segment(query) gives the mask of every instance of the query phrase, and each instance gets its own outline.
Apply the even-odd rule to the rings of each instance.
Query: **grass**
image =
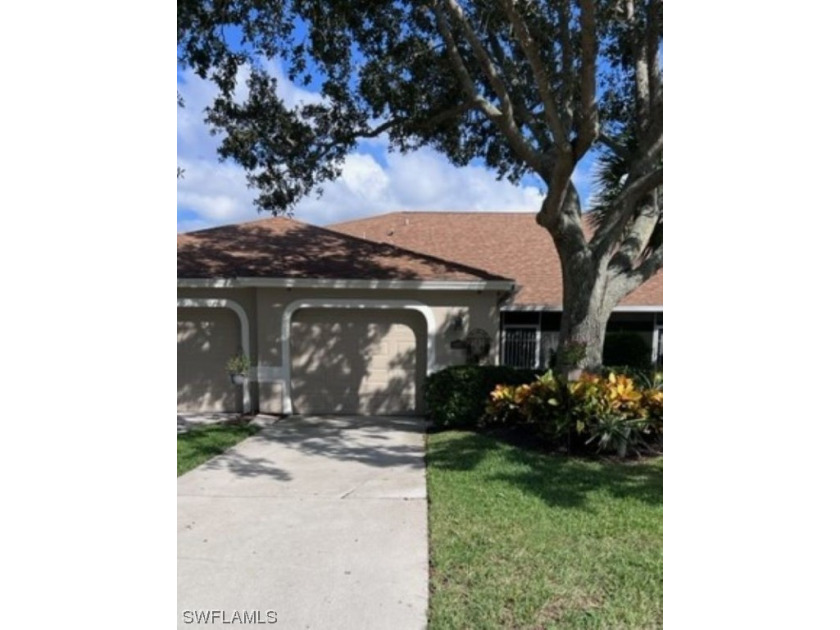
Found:
[[[177,438],[177,472],[179,476],[221,453],[237,443],[259,431],[259,427],[239,424],[234,425],[218,424],[192,428],[187,433],[179,434]]]
[[[431,563],[430,628],[565,628],[645,629],[662,627],[663,562],[662,557],[662,458],[633,462],[576,459],[532,451],[486,435],[452,431],[429,435],[427,448]]]

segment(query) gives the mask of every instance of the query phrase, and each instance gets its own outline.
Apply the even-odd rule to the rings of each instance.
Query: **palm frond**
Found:
[[[617,140],[620,153],[604,147],[595,164],[593,179],[593,191],[591,199],[589,213],[592,223],[596,230],[601,228],[608,218],[616,209],[614,205],[615,200],[623,190],[630,166],[633,162],[636,146],[635,138],[628,134],[624,134]],[[661,213],[658,222],[645,250],[644,255],[656,249],[662,243],[663,233],[663,222]],[[663,194],[661,186],[656,192],[658,207],[663,209]],[[638,209],[636,213],[627,224],[629,228],[638,214]]]

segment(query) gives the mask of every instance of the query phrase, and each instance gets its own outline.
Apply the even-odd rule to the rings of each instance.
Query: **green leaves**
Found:
[[[250,369],[250,360],[243,353],[239,353],[229,358],[227,362],[226,367],[228,373],[234,375],[247,375]]]
[[[594,32],[579,19],[586,2],[514,3],[460,0],[386,3],[373,0],[325,2],[306,0],[182,0],[178,4],[178,57],[181,64],[214,81],[221,92],[207,119],[224,138],[219,154],[243,165],[249,173],[249,183],[259,191],[258,207],[285,213],[304,195],[340,174],[342,160],[359,139],[386,132],[392,149],[407,151],[426,145],[444,153],[458,166],[479,158],[500,176],[515,181],[533,171],[546,181],[562,150],[570,157],[574,143],[593,136],[592,119],[599,119],[602,129],[625,121],[633,92],[626,79],[632,68],[630,50],[642,33],[621,14],[597,2]],[[278,63],[293,81],[306,84],[315,78],[325,101],[320,107],[295,108],[278,99],[275,82],[267,76],[267,60]],[[592,112],[582,83],[593,63],[601,70],[598,111]],[[237,73],[244,67],[249,74],[246,98],[237,97]],[[583,45],[594,37],[599,40],[601,55],[593,60]],[[544,165],[537,168],[527,153],[535,154]],[[586,150],[574,151],[577,160]]]
[[[629,448],[639,447],[662,431],[662,415],[663,393],[661,388],[638,389],[630,376],[611,372],[605,377],[585,372],[578,381],[570,383],[557,378],[550,369],[529,384],[512,385],[500,384],[491,392],[486,411],[487,423],[491,425],[517,424],[532,427],[550,444],[572,444],[575,438],[582,438],[587,446],[594,445],[598,451],[614,451],[623,456]]]

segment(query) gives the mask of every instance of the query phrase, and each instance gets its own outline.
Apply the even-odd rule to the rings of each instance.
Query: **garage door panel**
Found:
[[[292,325],[292,396],[295,412],[303,413],[417,414],[421,412],[420,388],[425,370],[425,319],[417,312],[396,310],[370,311],[337,309],[308,309],[297,312]]]
[[[372,367],[368,369],[368,373],[364,380],[365,382],[374,383],[387,383],[390,373],[389,367]]]
[[[400,340],[397,344],[396,352],[398,355],[405,356],[416,354],[414,345]]]
[[[239,321],[230,309],[214,308],[180,308],[178,312],[178,322],[177,409],[183,412],[231,412],[242,411],[236,386],[232,385],[226,371],[226,364],[229,358],[238,351],[240,343]]]

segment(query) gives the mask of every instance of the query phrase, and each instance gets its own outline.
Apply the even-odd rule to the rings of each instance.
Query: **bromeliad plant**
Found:
[[[619,415],[609,414],[601,417],[593,424],[588,427],[589,438],[585,441],[587,445],[595,443],[598,451],[613,451],[620,457],[625,457],[629,449],[636,449],[644,443],[643,434],[650,431],[647,419],[643,418],[624,418]]]

